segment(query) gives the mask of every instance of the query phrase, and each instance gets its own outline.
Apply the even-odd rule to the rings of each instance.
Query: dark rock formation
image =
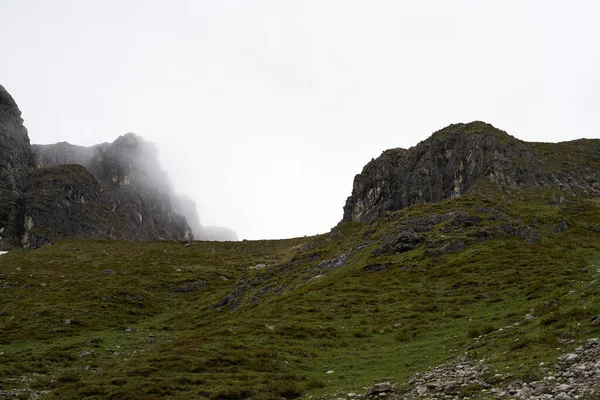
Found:
[[[105,143],[89,147],[75,146],[64,142],[53,145],[33,145],[38,166],[47,167],[63,163],[70,164],[79,163],[89,170],[102,189],[101,200],[114,216],[112,223],[107,227],[99,221],[99,229],[107,236],[145,241],[150,240],[175,239],[191,239],[193,236],[184,216],[175,211],[171,200],[175,197],[167,175],[159,166],[156,146],[131,133],[118,137],[113,143]],[[87,237],[96,235],[85,234]]]
[[[343,221],[369,222],[383,213],[400,209],[416,204],[435,202],[464,195],[477,186],[493,184],[500,188],[513,189],[538,187],[559,189],[566,192],[589,196],[600,196],[600,140],[581,140],[553,144],[523,142],[483,122],[473,122],[468,124],[453,124],[435,133],[428,139],[409,149],[393,149],[384,151],[380,157],[369,162],[360,174],[355,177],[352,194],[347,200],[344,209]]]
[[[93,176],[83,167],[79,165],[61,165],[52,167],[38,169],[32,172],[28,181],[30,188],[25,195],[24,208],[24,233],[22,237],[22,242],[25,248],[36,248],[66,237],[116,237],[113,226],[118,220],[107,205],[101,186]]]
[[[169,239],[173,236],[170,232],[175,231],[181,238],[190,236],[181,225],[187,223],[194,238],[199,240],[232,241],[238,240],[237,234],[232,230],[221,227],[206,227],[201,225],[195,202],[188,197],[176,195],[167,175],[159,166],[158,151],[155,145],[132,133],[118,137],[113,143],[104,143],[89,147],[76,146],[65,142],[48,145],[32,145],[38,166],[44,167],[62,164],[80,164],[87,168],[106,190],[108,199],[114,211],[126,225],[125,232],[131,232],[137,240]],[[181,220],[180,216],[185,216],[185,221]]]
[[[159,167],[156,147],[133,134],[121,136],[111,144],[106,143],[90,147],[74,146],[64,142],[53,145],[31,146],[19,109],[10,95],[0,85],[0,248],[10,246],[5,240],[22,243],[24,247],[39,247],[63,238],[86,238],[105,237],[145,241],[167,239],[193,239],[192,234],[184,216],[174,211],[172,204],[173,194],[166,173]]]
[[[22,206],[27,174],[33,169],[34,161],[31,152],[29,138],[21,117],[21,113],[14,100],[4,88],[0,85],[0,237],[13,237],[20,236],[23,231],[23,221]]]

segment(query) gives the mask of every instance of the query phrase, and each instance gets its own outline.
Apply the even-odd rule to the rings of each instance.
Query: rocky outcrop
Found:
[[[237,234],[232,230],[221,227],[207,227],[201,225],[195,202],[188,197],[176,195],[167,175],[160,167],[157,147],[131,132],[118,138],[112,143],[104,143],[89,147],[78,146],[63,142],[50,145],[32,145],[38,166],[44,167],[65,164],[80,164],[87,168],[106,190],[109,203],[124,224],[125,231],[130,233],[138,240],[168,239],[173,237],[172,231],[184,237],[193,237],[200,240],[229,241],[238,241]],[[181,215],[185,218],[182,226]],[[182,228],[187,222],[188,228]]]
[[[113,237],[122,236],[113,225],[117,224],[117,218],[108,207],[101,186],[93,176],[83,167],[79,165],[62,165],[38,169],[32,172],[29,178],[29,184],[31,189],[26,192],[24,204],[24,232],[22,238],[23,245],[27,248],[37,248],[67,237]]]
[[[148,240],[171,237],[170,231],[181,233],[180,218],[175,215],[184,216],[194,239],[218,241],[238,241],[237,234],[231,229],[220,227],[209,227],[201,225],[195,202],[186,196],[176,195],[166,173],[160,168],[157,147],[131,132],[118,138],[112,143],[104,143],[89,147],[78,146],[63,142],[50,145],[32,145],[38,166],[46,167],[62,164],[82,164],[107,190],[109,199],[114,210],[128,226],[125,231],[131,232],[137,239]]]
[[[159,167],[156,147],[133,134],[127,134],[110,143],[105,143],[90,147],[74,146],[64,142],[53,145],[31,146],[19,109],[10,95],[0,85],[0,248],[9,247],[20,241],[25,248],[36,248],[64,238],[86,238],[105,237],[145,241],[150,240],[173,239],[187,240],[194,238],[184,216],[173,210],[172,199],[176,197],[171,189],[167,175]]]
[[[21,113],[16,103],[4,87],[0,86],[0,237],[16,237],[21,235],[23,231],[23,218],[22,209],[23,197],[28,173],[33,169],[34,163],[31,151],[29,138],[21,117]]]
[[[189,239],[194,238],[184,216],[175,211],[172,200],[176,198],[167,175],[159,166],[157,147],[131,132],[118,138],[112,143],[105,143],[89,147],[76,146],[65,142],[49,145],[34,145],[33,150],[39,167],[53,168],[61,164],[80,164],[86,168],[97,181],[98,187],[102,192],[100,197],[105,206],[112,214],[111,223],[107,226],[103,220],[98,220],[98,229],[110,237],[139,240]],[[86,231],[85,237],[95,236]]]
[[[464,195],[475,187],[491,183],[501,188],[512,189],[540,187],[558,189],[568,193],[590,196],[600,196],[600,140],[583,140],[553,144],[523,142],[483,122],[473,122],[466,124],[453,124],[435,133],[428,139],[409,149],[393,149],[384,151],[381,156],[368,163],[360,174],[355,177],[352,194],[347,200],[344,209],[343,221],[369,222],[385,212],[401,209],[411,205],[435,202]]]

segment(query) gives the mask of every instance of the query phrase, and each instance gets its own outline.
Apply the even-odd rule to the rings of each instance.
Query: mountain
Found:
[[[105,143],[89,147],[76,146],[64,142],[51,145],[33,145],[32,150],[36,160],[36,164],[44,170],[52,170],[63,164],[62,171],[77,164],[83,166],[97,182],[98,198],[113,218],[99,218],[95,227],[98,234],[93,236],[82,233],[83,237],[100,237],[127,238],[137,240],[186,239],[192,238],[192,232],[184,216],[176,211],[177,197],[172,189],[167,175],[159,166],[158,151],[155,145],[132,133],[118,137],[113,143]],[[75,229],[78,219],[71,219],[70,224]],[[73,237],[75,230],[71,229],[70,234],[62,237]],[[54,205],[52,209],[56,210],[60,206]]]
[[[145,141],[142,137],[128,132],[111,143],[103,143],[88,147],[74,145],[64,142],[47,145],[31,145],[38,167],[47,167],[65,164],[80,164],[88,170],[106,190],[107,201],[111,204],[120,221],[126,221],[124,236],[144,240],[169,238],[171,232],[176,232],[184,237],[191,237],[183,225],[178,226],[182,221],[177,222],[176,214],[183,215],[193,237],[198,240],[221,241],[238,241],[237,233],[227,228],[202,226],[195,203],[192,199],[176,194],[166,173],[160,168],[157,147],[152,143]]]
[[[0,256],[0,398],[110,399],[390,399],[597,399],[600,391],[600,199],[596,190],[598,140],[583,140],[554,144],[520,142],[485,123],[451,125],[409,150],[389,150],[365,168],[355,181],[349,216],[328,233],[295,239],[230,242],[144,242],[98,239],[67,240],[32,251],[19,249]],[[78,180],[88,182],[87,170],[77,166]],[[359,199],[364,206],[353,217]]]
[[[36,248],[67,238],[111,238],[141,241],[158,240],[188,240],[194,237],[184,216],[175,211],[179,206],[179,200],[171,188],[167,175],[159,166],[156,146],[131,133],[121,136],[112,143],[105,143],[90,147],[74,146],[64,142],[53,145],[31,145],[18,107],[13,99],[4,88],[0,86],[0,249],[7,249],[19,244],[27,248]],[[198,220],[195,209],[188,207],[191,219]]]
[[[500,191],[525,188],[534,189],[559,189],[561,196],[568,198],[582,196],[591,197],[600,195],[600,140],[579,140],[561,143],[530,143],[521,141],[486,123],[477,121],[466,124],[453,124],[435,133],[428,139],[409,149],[393,149],[384,151],[381,156],[368,163],[360,174],[355,177],[352,193],[344,207],[343,221],[353,221],[368,222],[380,215],[416,204],[431,203],[472,193],[476,191],[489,192],[493,187]]]

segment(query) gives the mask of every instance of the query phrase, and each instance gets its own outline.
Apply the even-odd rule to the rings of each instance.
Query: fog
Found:
[[[68,142],[86,146],[112,140],[129,131],[157,144],[161,163],[169,175],[175,190],[196,202],[201,224],[232,227],[241,239],[281,238],[326,232],[340,220],[345,199],[351,193],[353,178],[367,162],[387,148],[412,146],[450,123],[484,120],[520,139],[532,141],[559,141],[598,136],[600,52],[596,51],[600,28],[596,21],[600,8],[596,1],[402,1],[359,2],[355,1],[133,1],[3,0],[0,4],[2,47],[0,81],[20,106],[32,143]]]
[[[64,142],[46,145],[33,144],[32,148],[36,159],[36,166],[40,168],[63,164],[79,164],[88,169],[100,182],[121,188],[130,189],[137,193],[147,200],[156,202],[155,207],[166,210],[165,213],[175,212],[184,216],[193,234],[195,239],[202,240],[232,241],[238,240],[237,234],[230,229],[222,227],[208,227],[201,224],[197,211],[197,206],[194,200],[185,195],[178,195],[175,191],[169,176],[163,169],[159,159],[159,151],[156,145],[131,132],[119,137],[111,143],[102,143],[87,147],[74,145]]]

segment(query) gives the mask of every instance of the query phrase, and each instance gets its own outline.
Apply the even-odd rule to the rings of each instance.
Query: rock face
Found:
[[[38,167],[45,167],[66,164],[79,164],[85,166],[106,190],[106,197],[113,211],[118,215],[125,237],[133,237],[139,240],[151,240],[193,236],[195,239],[221,241],[238,241],[237,233],[229,229],[220,227],[206,227],[201,225],[195,202],[188,197],[175,195],[167,174],[159,167],[158,151],[155,145],[132,133],[117,138],[113,143],[104,143],[89,147],[78,146],[63,142],[50,145],[32,145]]]
[[[184,216],[174,211],[172,200],[176,197],[171,188],[167,175],[159,166],[156,147],[133,133],[129,133],[118,138],[112,143],[105,143],[90,147],[75,146],[64,142],[53,145],[32,145],[38,166],[54,171],[60,164],[69,164],[69,168],[81,164],[96,183],[94,199],[98,199],[111,214],[113,218],[105,218],[105,210],[98,210],[94,215],[99,216],[96,231],[85,230],[84,237],[106,236],[117,238],[138,240],[191,239],[193,236]],[[65,186],[58,182],[51,186],[61,193],[75,190],[71,184]],[[64,172],[76,170],[61,168]],[[57,203],[54,208],[61,209]],[[69,237],[78,235],[68,234]]]
[[[368,163],[360,174],[355,177],[352,194],[347,200],[344,209],[343,221],[369,222],[383,213],[400,209],[416,204],[435,202],[464,195],[478,186],[493,184],[500,188],[511,189],[540,187],[558,189],[568,193],[590,196],[600,196],[600,140],[580,140],[555,144],[523,142],[483,122],[473,122],[466,124],[453,124],[435,133],[428,139],[409,149],[393,149],[384,151],[381,156]]]
[[[62,165],[34,170],[29,177],[29,185],[33,188],[26,193],[24,204],[24,232],[22,238],[23,245],[27,248],[36,248],[66,237],[112,237],[121,236],[115,226],[118,220],[107,206],[101,186],[93,176],[83,167],[79,165]]]
[[[23,195],[26,187],[27,175],[33,169],[34,161],[31,152],[29,138],[21,117],[21,113],[14,100],[4,88],[0,85],[0,237],[11,237],[20,236],[23,231],[22,222],[23,218],[22,209]]]
[[[27,248],[39,247],[63,238],[89,238],[104,237],[144,241],[170,239],[186,240],[194,238],[184,216],[174,211],[173,202],[177,198],[171,189],[167,175],[159,167],[156,147],[133,134],[127,134],[112,142],[89,147],[74,146],[64,142],[53,145],[31,146],[27,132],[23,125],[20,111],[11,96],[0,85],[0,247],[10,246],[5,240],[19,241]]]

